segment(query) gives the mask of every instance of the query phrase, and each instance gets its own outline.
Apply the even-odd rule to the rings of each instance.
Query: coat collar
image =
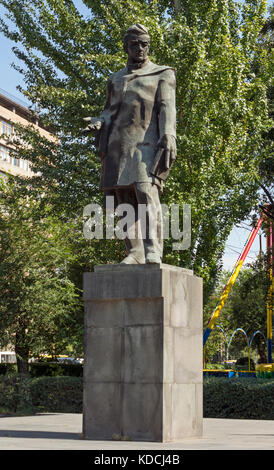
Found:
[[[127,66],[112,75],[112,79],[116,79],[120,80],[122,77],[127,81],[129,81],[133,79],[138,76],[147,75],[155,75],[160,73],[166,70],[173,70],[175,74],[176,73],[175,69],[172,67],[159,65],[155,64],[149,60],[148,60],[144,66],[140,68],[133,71],[129,72]]]
[[[150,62],[148,58],[143,62],[139,63],[132,63],[128,62],[127,65],[127,72],[130,73],[136,73],[134,72],[141,70],[139,69],[144,69],[148,64]]]
[[[144,66],[131,72],[129,72],[127,66],[124,70],[127,75],[139,76],[146,75],[151,75],[158,74],[166,70],[172,70],[176,71],[172,67],[159,65],[155,64],[149,60],[148,60]]]

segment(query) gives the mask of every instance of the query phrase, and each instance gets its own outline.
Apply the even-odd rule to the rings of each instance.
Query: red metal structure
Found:
[[[262,211],[262,214],[257,223],[251,232],[239,257],[234,267],[228,282],[224,288],[221,297],[214,310],[204,334],[203,342],[204,346],[212,330],[229,294],[249,251],[260,228],[265,219],[267,219],[267,248],[268,272],[270,283],[267,299],[267,341],[268,363],[272,363],[273,335],[274,293],[274,255],[273,251],[274,247],[274,229],[273,225],[274,215],[274,205],[272,204],[259,205]]]
[[[268,359],[268,363],[272,363],[273,336],[273,315],[274,311],[273,307],[274,285],[274,258],[273,254],[274,240],[273,219],[272,212],[272,205],[267,205],[269,206],[265,206],[265,212],[268,216],[267,239],[267,255],[268,269],[268,273],[270,284],[267,297],[267,345]]]

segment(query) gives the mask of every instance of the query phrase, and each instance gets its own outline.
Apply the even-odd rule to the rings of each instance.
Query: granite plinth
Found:
[[[188,270],[163,264],[156,265],[112,265],[96,266],[94,272],[84,274],[85,332],[84,387],[83,408],[83,433],[85,439],[121,439],[168,442],[202,435],[202,280]]]

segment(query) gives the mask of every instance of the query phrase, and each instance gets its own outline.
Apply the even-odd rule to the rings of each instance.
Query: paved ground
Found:
[[[48,413],[33,416],[15,417],[0,416],[0,450],[117,450],[121,451],[134,450],[218,450],[274,450],[274,421],[262,420],[239,420],[217,419],[204,419],[204,429],[202,438],[194,439],[185,439],[180,442],[175,442],[166,444],[160,443],[113,441],[90,441],[82,439],[82,414],[72,414]]]

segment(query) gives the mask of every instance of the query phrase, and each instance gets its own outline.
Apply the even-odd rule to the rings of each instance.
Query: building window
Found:
[[[6,147],[2,145],[0,145],[0,161],[5,161],[9,163],[12,163],[13,165],[23,169],[28,172],[30,170],[29,163],[27,160],[20,159],[15,157],[11,157],[9,148]]]
[[[12,125],[7,122],[3,120],[1,122],[1,134],[3,134],[9,137],[11,137],[11,136],[13,132],[12,132],[13,130]]]
[[[10,162],[10,158],[9,149],[6,147],[2,145],[0,145],[0,160],[1,160],[5,161]]]

